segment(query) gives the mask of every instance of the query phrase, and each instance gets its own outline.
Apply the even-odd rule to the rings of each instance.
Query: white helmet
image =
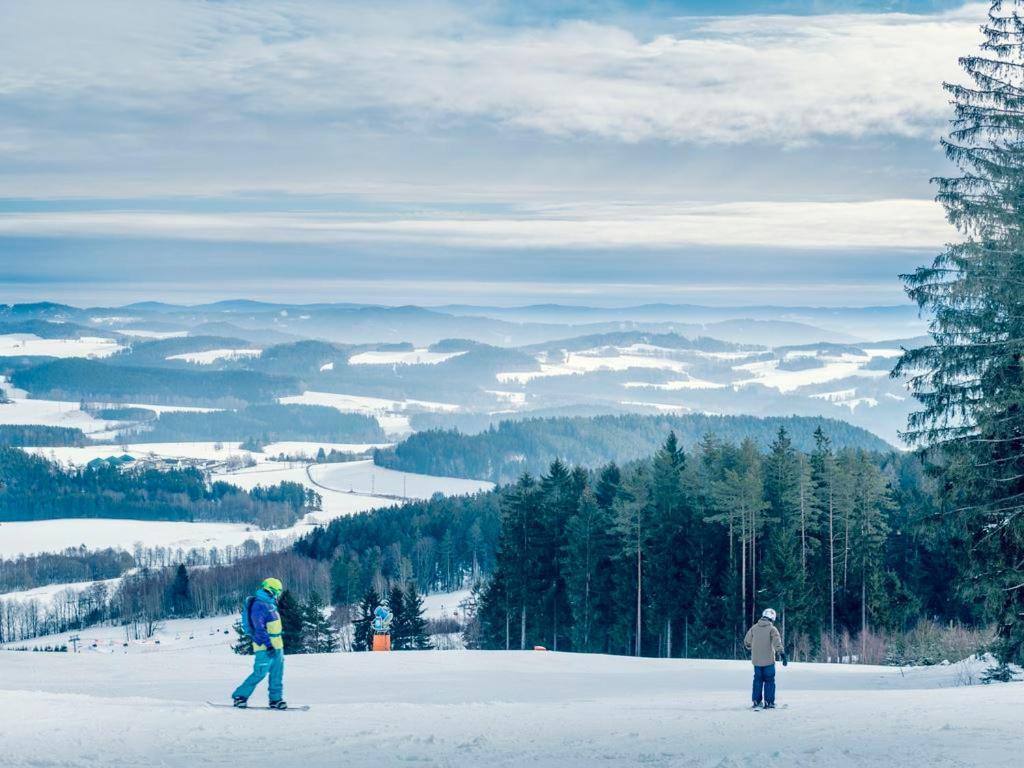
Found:
[[[777,615],[775,610],[771,608],[767,608],[762,612],[762,617],[766,618],[773,622],[776,620]]]

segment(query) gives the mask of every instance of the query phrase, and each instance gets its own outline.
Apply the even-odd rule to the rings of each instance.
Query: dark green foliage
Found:
[[[376,590],[369,588],[358,605],[357,615],[353,622],[353,630],[352,651],[371,651],[373,646],[373,626],[374,612],[382,601]]]
[[[965,84],[945,84],[953,100],[954,113],[948,138],[941,142],[947,156],[959,169],[960,176],[937,179],[939,201],[944,205],[948,219],[964,236],[937,256],[932,264],[904,277],[909,294],[931,318],[932,344],[906,352],[893,375],[906,375],[923,409],[911,415],[907,437],[925,447],[943,493],[944,510],[964,536],[959,585],[974,601],[984,604],[998,625],[995,651],[1002,661],[1024,662],[1024,169],[1024,110],[1024,69],[1019,60],[1024,47],[1023,1],[992,1],[980,53],[959,59],[967,76]]]
[[[523,472],[542,474],[553,459],[560,458],[569,463],[592,467],[612,462],[623,463],[648,456],[656,450],[669,430],[676,433],[682,446],[692,447],[705,435],[711,433],[726,441],[738,441],[748,437],[762,448],[769,446],[781,426],[785,427],[797,448],[810,451],[815,429],[824,426],[838,446],[880,451],[892,449],[884,441],[864,430],[836,420],[807,417],[712,416],[695,414],[678,416],[644,416],[638,415],[540,419],[504,422],[479,434],[467,435],[452,431],[433,430],[414,434],[394,448],[376,452],[377,464],[406,471],[511,482]]]
[[[416,588],[415,582],[409,582],[405,595],[405,621],[403,642],[405,649],[414,650],[427,650],[431,648],[431,642],[427,630],[427,622],[424,615],[425,611],[423,600]]]
[[[174,579],[171,583],[169,591],[169,606],[171,614],[177,616],[189,616],[193,609],[193,603],[190,580],[188,570],[184,564],[179,564],[176,569]]]
[[[461,586],[464,577],[473,573],[474,567],[488,572],[493,566],[495,549],[498,537],[500,495],[489,493],[468,497],[438,497],[429,501],[419,501],[336,519],[325,527],[315,529],[296,544],[296,552],[319,560],[332,561],[332,594],[335,601],[345,604],[353,602],[352,593],[362,594],[374,583],[404,582],[410,569],[414,574],[418,587],[424,590],[452,589]]]
[[[54,584],[94,581],[116,578],[135,566],[132,556],[126,552],[110,549],[90,551],[83,547],[68,549],[61,553],[24,555],[8,560],[0,560],[0,594]]]
[[[392,650],[425,650],[431,647],[424,611],[423,601],[417,590],[414,582],[410,582],[404,587],[397,583],[389,590],[387,604],[393,615],[391,630]]]
[[[300,382],[295,378],[242,370],[182,370],[154,367],[125,366],[81,358],[69,358],[43,363],[15,371],[10,378],[14,386],[25,389],[35,397],[79,401],[115,402],[132,400],[159,403],[222,407],[233,407],[247,403],[270,402],[278,397],[301,392]]]
[[[172,411],[163,413],[143,431],[127,433],[126,437],[137,442],[171,442],[205,440],[242,440],[257,438],[264,443],[286,440],[322,440],[326,442],[382,442],[386,436],[374,417],[360,414],[343,413],[337,409],[325,406],[274,403],[250,405],[240,410],[228,410],[205,413]]]
[[[396,582],[388,592],[387,601],[388,607],[392,614],[391,634],[393,650],[403,650],[408,648],[409,632],[409,618],[406,607],[405,593],[401,585]]]
[[[796,450],[784,429],[779,431],[770,451],[763,455],[750,440],[739,446],[708,439],[687,456],[671,433],[655,456],[619,471],[614,465],[595,473],[570,472],[559,461],[538,481],[527,475],[502,491],[502,522],[495,566],[480,595],[473,642],[483,648],[529,648],[535,645],[571,650],[663,656],[740,657],[743,633],[764,607],[776,607],[788,649],[804,658],[843,633],[900,632],[933,617],[979,624],[986,618],[968,603],[942,593],[946,586],[919,572],[918,562],[940,559],[950,533],[932,513],[933,491],[915,457],[891,454],[880,456],[847,448],[834,453],[826,435],[819,433],[817,449],[809,456]]]
[[[303,624],[304,648],[307,653],[331,653],[337,651],[339,647],[339,640],[331,620],[323,614],[327,606],[320,594],[314,591],[302,607],[303,617]]]
[[[236,635],[235,643],[232,646],[232,651],[238,655],[254,655],[253,644],[252,637],[243,630],[240,618],[233,625],[233,629]]]
[[[157,412],[151,409],[136,407],[110,407],[91,411],[92,415],[99,419],[114,421],[124,421],[141,422],[152,421],[158,418]]]
[[[0,446],[18,447],[27,446],[37,447],[64,446],[76,447],[85,445],[89,442],[84,433],[78,428],[73,428],[31,425],[20,425],[0,424]],[[3,405],[0,403],[0,419],[3,415]]]
[[[210,520],[251,522],[266,528],[289,526],[309,509],[319,507],[319,497],[298,483],[287,483],[246,492],[224,482],[217,482],[208,487],[205,476],[197,468],[163,469],[118,466],[104,461],[79,469],[65,469],[45,459],[14,448],[0,448],[0,521],[35,520],[66,518],[109,518],[155,520]]]
[[[130,346],[107,359],[115,365],[136,366],[182,367],[196,365],[184,359],[168,359],[180,354],[222,349],[241,349],[253,346],[242,339],[216,336],[184,336],[146,341],[134,340]]]
[[[307,639],[305,632],[305,620],[306,616],[303,605],[297,600],[291,590],[286,589],[277,600],[277,606],[282,624],[282,639],[284,643],[285,653],[289,655],[303,654],[308,652]]]

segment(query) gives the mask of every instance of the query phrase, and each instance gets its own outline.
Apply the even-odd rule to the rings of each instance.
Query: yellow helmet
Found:
[[[279,579],[271,577],[263,580],[261,584],[262,588],[277,597],[279,597],[283,591],[283,584]]]

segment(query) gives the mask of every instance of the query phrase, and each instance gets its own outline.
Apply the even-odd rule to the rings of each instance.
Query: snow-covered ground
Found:
[[[86,590],[98,583],[103,584],[112,592],[120,582],[121,577],[96,581],[91,581],[55,584],[48,585],[31,589],[5,593],[0,593],[0,601],[10,601],[23,602],[35,599],[41,606],[49,606],[60,595],[67,592],[81,592]]]
[[[432,352],[425,348],[402,351],[368,351],[355,354],[348,359],[348,363],[354,365],[409,365],[436,364],[461,355],[465,354],[465,351],[448,352]]]
[[[399,437],[409,434],[412,430],[410,425],[408,413],[418,411],[451,413],[459,410],[459,406],[454,404],[415,400],[404,400],[400,401],[381,398],[312,391],[307,391],[300,395],[279,398],[279,403],[288,404],[321,405],[335,408],[342,412],[357,413],[374,416],[389,437]]]
[[[213,547],[237,546],[249,539],[262,542],[268,539],[280,539],[309,531],[307,526],[263,532],[251,525],[232,523],[153,521],[81,518],[0,523],[0,558],[11,558],[21,554],[61,551],[68,548],[83,545],[88,549],[116,548],[131,551],[137,542],[147,548],[160,546],[174,550],[180,548],[185,551],[192,549],[208,550]]]
[[[776,389],[783,393],[790,392],[801,387],[820,384],[855,376],[865,378],[887,378],[889,371],[864,369],[863,365],[870,360],[870,356],[843,355],[825,360],[822,366],[800,370],[791,370],[779,369],[779,360],[760,361],[736,366],[734,370],[747,374],[751,377],[735,382],[734,387],[757,384]]]
[[[541,358],[539,371],[499,372],[496,377],[500,383],[527,383],[534,379],[561,376],[579,375],[601,371],[623,371],[633,369],[646,369],[663,370],[684,374],[688,364],[666,355],[673,350],[662,350],[645,345],[635,345],[619,349],[613,354],[609,354],[604,350],[589,350],[578,352],[563,352],[562,359],[552,362]]]
[[[89,413],[82,411],[78,402],[30,399],[15,394],[18,390],[7,389],[7,396],[11,402],[0,403],[0,424],[21,425],[38,425],[59,427],[78,428],[87,434],[97,434],[106,433],[116,428],[120,422],[106,421],[92,417]]]
[[[192,442],[111,444],[80,447],[29,447],[24,450],[64,464],[83,466],[93,459],[128,454],[138,459],[147,457],[203,459],[217,461],[225,461],[233,457],[241,459],[251,459],[258,463],[272,461],[282,454],[291,457],[307,457],[312,461],[321,447],[328,454],[332,449],[343,453],[362,454],[379,447],[386,447],[391,444],[341,443],[327,443],[295,441],[286,441],[267,444],[262,452],[254,452],[242,449],[239,442],[222,442],[198,441]]]
[[[400,472],[376,466],[371,460],[353,462],[313,465],[309,469],[312,480],[319,486],[341,491],[413,498],[427,499],[437,493],[448,495],[470,494],[493,488],[492,482]]]
[[[916,669],[797,664],[778,670],[780,710],[754,713],[748,710],[750,666],[747,662],[662,660],[536,652],[440,652],[348,653],[286,657],[285,693],[290,703],[311,705],[309,712],[238,711],[208,707],[204,701],[224,702],[249,669],[249,659],[232,655],[227,647],[234,635],[222,616],[192,629],[165,627],[165,641],[125,652],[119,637],[78,654],[0,652],[0,734],[4,766],[66,768],[105,765],[129,768],[260,765],[313,768],[353,765],[515,768],[592,768],[596,766],[847,768],[871,766],[1016,768],[1020,763],[1020,715],[1024,684],[957,687],[965,678],[959,666]],[[260,704],[267,689],[260,687],[253,700]]]
[[[123,348],[115,339],[98,337],[85,337],[74,339],[53,339],[41,338],[33,334],[1,334],[0,339],[0,356],[43,356],[61,358],[75,357],[90,358],[108,357]]]
[[[338,464],[308,465],[301,462],[262,462],[252,467],[214,473],[211,479],[225,481],[247,490],[260,485],[267,486],[286,481],[297,482],[317,491],[322,497],[322,510],[308,513],[292,527],[262,531],[248,524],[97,519],[66,519],[0,523],[0,557],[12,557],[22,554],[59,551],[82,545],[89,549],[118,548],[131,551],[137,542],[147,548],[160,546],[176,550],[221,548],[240,545],[250,539],[260,542],[284,543],[308,533],[311,526],[325,524],[336,518],[376,508],[392,506],[404,499],[429,498],[435,494],[467,494],[493,487],[490,482],[404,473],[375,466],[370,460]],[[51,451],[69,461],[67,451],[95,449],[36,449],[46,457]]]
[[[262,353],[262,349],[252,348],[242,348],[238,349],[217,349],[198,352],[189,352],[168,356],[166,360],[181,360],[200,365],[208,365],[221,360],[237,360],[247,358],[259,357]]]

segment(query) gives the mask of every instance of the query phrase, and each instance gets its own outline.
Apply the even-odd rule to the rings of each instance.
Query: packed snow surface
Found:
[[[180,768],[273,765],[283,768],[334,768],[351,765],[516,768],[591,768],[599,766],[846,768],[873,766],[1016,768],[1020,763],[1020,712],[1024,684],[956,687],[965,677],[959,665],[921,669],[794,664],[778,672],[780,710],[749,712],[750,664],[739,661],[687,661],[533,652],[434,652],[346,653],[286,657],[285,694],[290,703],[311,705],[309,712],[240,711],[208,707],[204,701],[227,702],[231,690],[249,671],[250,659],[230,654],[231,633],[223,616],[203,628],[165,628],[166,642],[125,649],[116,641],[74,654],[0,652],[0,732],[5,766]],[[252,703],[264,703],[266,687],[260,686]]]

